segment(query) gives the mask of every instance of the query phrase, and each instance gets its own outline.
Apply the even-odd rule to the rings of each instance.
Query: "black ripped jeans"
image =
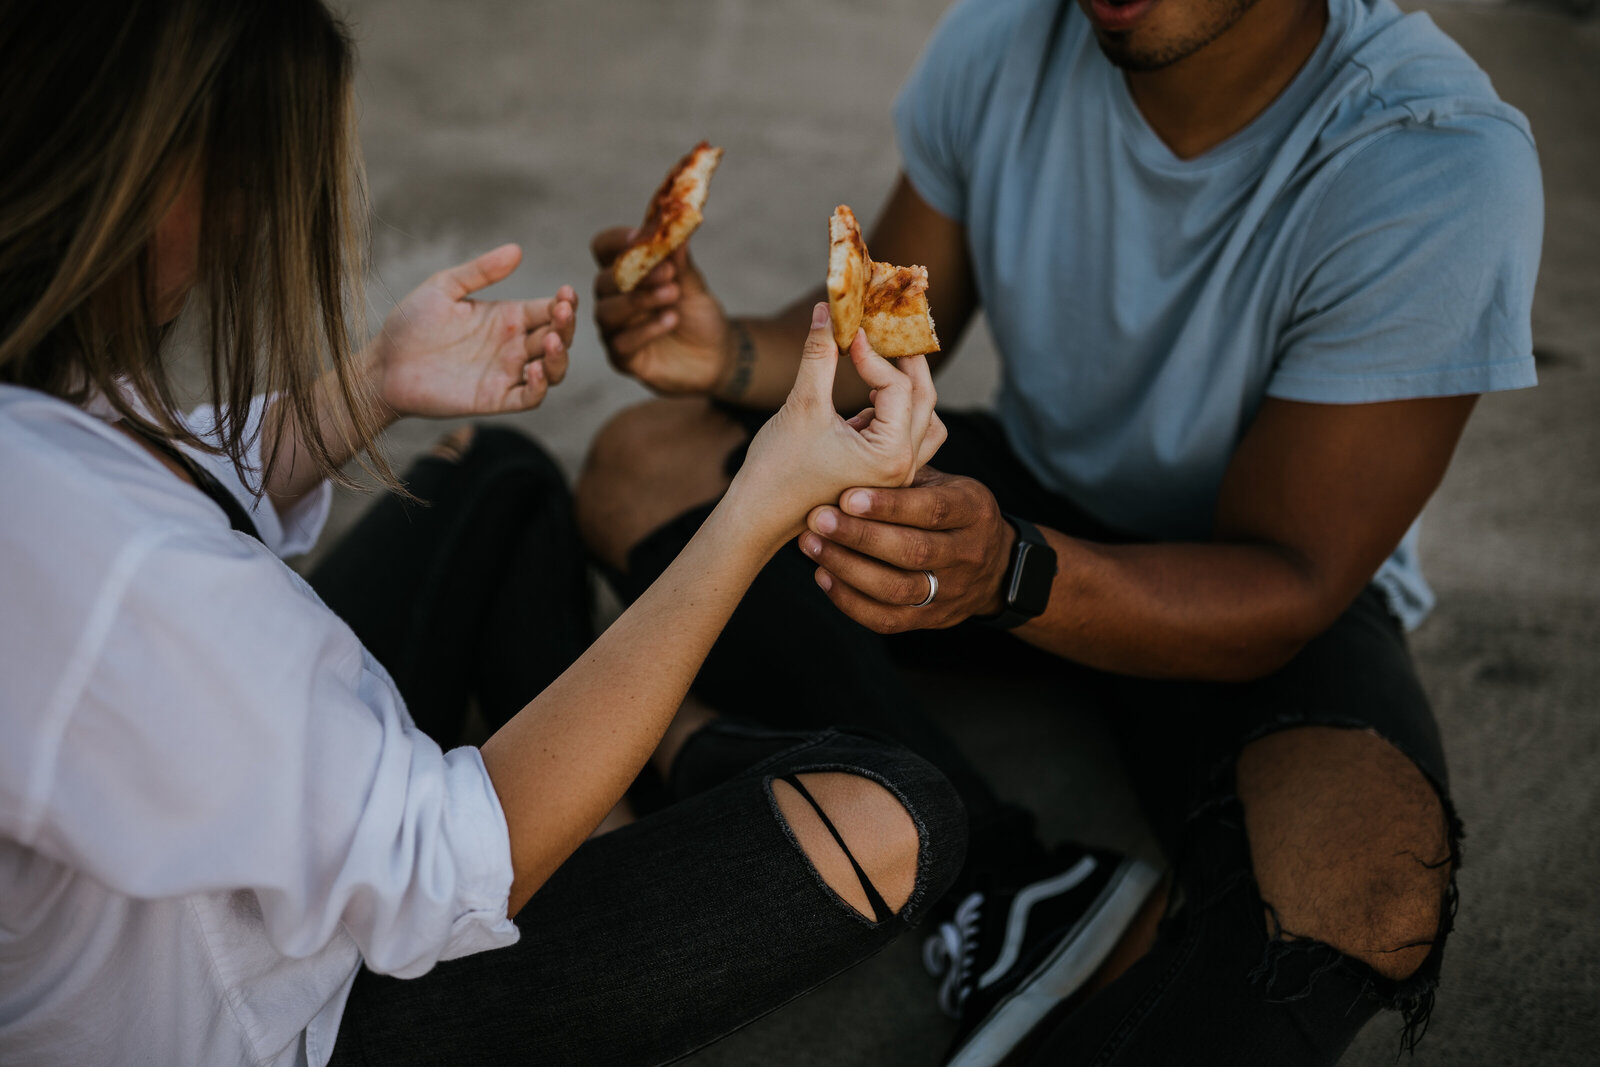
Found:
[[[1048,1023],[1042,1044],[1017,1061],[1031,1063],[1278,1065],[1333,1063],[1381,1006],[1403,1013],[1403,1042],[1413,1041],[1426,1026],[1456,899],[1452,878],[1429,955],[1413,976],[1397,982],[1315,940],[1268,936],[1234,779],[1234,764],[1244,746],[1275,731],[1304,725],[1372,730],[1410,758],[1437,793],[1449,824],[1449,863],[1456,862],[1460,828],[1450,804],[1442,742],[1399,626],[1377,587],[1369,587],[1333,625],[1275,674],[1249,683],[1154,681],[1114,676],[1049,656],[1003,633],[974,625],[880,638],[842,615],[814,583],[814,562],[789,546],[759,576],[706,661],[695,690],[714,707],[760,695],[762,721],[790,728],[819,726],[822,717],[894,737],[935,764],[960,791],[971,819],[967,880],[981,868],[1005,867],[1020,852],[1039,849],[1026,816],[1005,802],[920,706],[896,668],[965,665],[990,680],[995,700],[1005,700],[1005,679],[1017,672],[1049,672],[1065,705],[1098,707],[1119,741],[1135,792],[1174,869],[1176,906],[1162,924],[1154,949],[1112,985]],[[996,419],[986,413],[940,412],[950,434],[933,465],[986,484],[1005,511],[1074,536],[1105,542],[1130,541],[1043,487],[1013,454]],[[631,553],[627,573],[612,576],[622,596],[634,596],[667,565],[710,511],[694,509],[651,534]],[[765,416],[730,410],[753,433]],[[730,474],[743,459],[738,449],[729,459]],[[774,663],[771,649],[787,649],[789,656]]]
[[[955,878],[965,851],[966,817],[955,790],[927,761],[888,741],[836,731],[780,731],[719,720],[688,739],[668,784],[674,802],[637,822],[583,844],[515,918],[522,938],[513,946],[444,963],[423,977],[404,981],[360,971],[350,994],[331,1061],[335,1064],[652,1064],[672,1061],[748,1023],[878,951],[921,916]],[[464,456],[424,456],[406,476],[407,485],[427,506],[382,498],[312,574],[311,583],[389,669],[417,721],[443,744],[455,744],[469,700],[475,700],[492,727],[504,722],[581,653],[591,638],[585,571],[565,482],[552,460],[533,441],[507,430],[479,429]],[[793,839],[772,797],[773,780],[808,772],[844,772],[871,778],[899,798],[919,832],[914,892],[898,914],[878,921],[865,918],[823,882]]]

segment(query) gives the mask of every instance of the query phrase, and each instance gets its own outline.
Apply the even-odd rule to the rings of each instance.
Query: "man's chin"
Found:
[[[1096,29],[1096,38],[1101,51],[1112,64],[1122,70],[1136,72],[1146,72],[1158,70],[1171,65],[1183,57],[1185,53],[1179,50],[1157,46],[1153,47],[1140,47],[1134,44],[1129,33],[1108,31]]]
[[[1189,26],[1179,27],[1152,22],[1148,16],[1157,5],[1133,3],[1109,3],[1097,6],[1099,0],[1084,0],[1096,12],[1103,6],[1112,14],[1120,12],[1132,22],[1125,26],[1099,25],[1091,18],[1091,24],[1102,53],[1117,67],[1130,72],[1152,72],[1168,67],[1206,48],[1236,25],[1241,18],[1256,5],[1257,0],[1213,0],[1205,9],[1210,18]],[[1101,22],[1112,16],[1101,11]]]

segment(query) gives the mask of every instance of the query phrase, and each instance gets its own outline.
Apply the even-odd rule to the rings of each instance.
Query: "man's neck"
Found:
[[[1327,0],[1259,0],[1227,32],[1194,53],[1166,67],[1151,71],[1128,71],[1125,76],[1132,97],[1151,128],[1179,159],[1190,159],[1200,155],[1242,129],[1265,110],[1290,83],[1320,43],[1328,19]]]

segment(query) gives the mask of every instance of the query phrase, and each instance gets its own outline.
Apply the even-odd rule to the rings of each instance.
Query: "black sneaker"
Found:
[[[932,975],[943,978],[939,998],[941,1009],[963,1021],[946,1062],[953,1067],[976,1067],[1001,1063],[1057,1005],[1077,990],[1106,958],[1159,880],[1160,872],[1143,861],[1111,853],[1064,846],[1053,855],[1049,873],[1015,889],[992,885],[966,896],[953,917],[924,941],[923,962]]]

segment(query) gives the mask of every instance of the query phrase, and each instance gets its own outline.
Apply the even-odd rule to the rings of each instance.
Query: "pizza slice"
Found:
[[[723,150],[702,141],[673,168],[652,198],[638,237],[618,256],[613,265],[613,274],[621,292],[630,292],[658,264],[686,241],[702,221],[710,180],[722,157]]]
[[[940,351],[927,299],[928,275],[924,266],[903,267],[871,261],[854,214],[848,206],[839,205],[830,220],[830,244],[827,289],[835,340],[841,350],[847,349],[859,326],[876,352],[888,359]]]

